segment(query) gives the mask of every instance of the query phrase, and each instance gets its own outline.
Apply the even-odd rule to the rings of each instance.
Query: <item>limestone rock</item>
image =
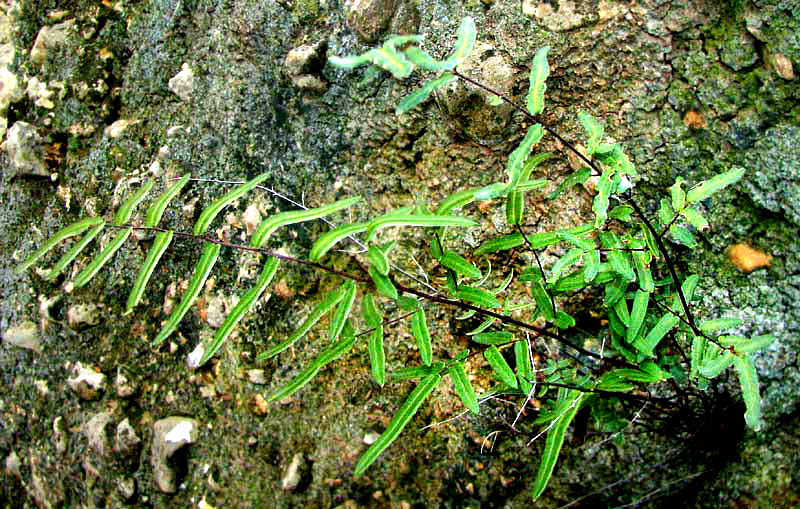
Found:
[[[151,458],[154,480],[158,489],[166,493],[173,493],[177,491],[176,473],[168,464],[169,459],[181,448],[196,441],[199,433],[198,427],[199,423],[193,419],[177,416],[173,416],[156,421],[153,426],[153,440],[151,452]]]
[[[38,34],[30,52],[31,61],[35,64],[39,65],[44,63],[49,50],[65,43],[66,42],[69,29],[74,25],[74,20],[68,20],[53,26],[46,26],[41,29]]]
[[[0,113],[5,112],[9,106],[11,104],[22,99],[24,95],[23,87],[20,85],[18,77],[15,74],[8,70],[7,66],[3,66],[0,70]]]
[[[70,307],[67,312],[67,321],[70,328],[76,330],[93,325],[98,323],[100,317],[98,311],[98,307],[94,304],[78,304]]]
[[[393,16],[399,4],[398,0],[354,0],[350,5],[347,14],[347,24],[359,37],[363,42],[372,43],[376,42],[383,33],[388,29]]]
[[[123,455],[127,457],[134,456],[138,453],[141,444],[141,440],[130,423],[128,418],[126,418],[118,424],[116,429],[115,436],[114,451],[119,454]]]
[[[111,419],[112,419],[112,412],[108,411],[104,411],[94,415],[80,428],[86,437],[90,449],[95,453],[101,457],[106,457],[110,451],[109,439]]]
[[[168,85],[169,89],[179,97],[182,101],[189,101],[192,95],[194,74],[191,68],[185,62],[180,69],[182,70],[169,80]]]
[[[0,147],[7,152],[14,170],[11,175],[49,176],[44,160],[44,149],[41,138],[34,126],[22,121],[17,121],[8,131],[6,140]]]

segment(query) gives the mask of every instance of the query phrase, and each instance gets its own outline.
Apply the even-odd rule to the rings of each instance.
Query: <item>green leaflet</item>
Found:
[[[632,251],[631,255],[640,287],[647,292],[653,292],[655,289],[655,284],[648,266],[650,258],[648,251]],[[630,246],[636,249],[640,249],[645,247],[644,241],[639,240],[631,243]]]
[[[18,274],[30,268],[40,258],[56,246],[60,242],[70,237],[79,235],[89,228],[95,227],[105,223],[101,218],[93,218],[87,217],[75,222],[60,230],[45,242],[45,244],[37,250],[24,261],[17,266],[15,270]]]
[[[438,361],[433,363],[431,367],[421,366],[394,369],[391,373],[391,378],[394,382],[418,379],[433,374],[440,373],[444,368],[444,362]]]
[[[382,295],[393,300],[398,299],[398,293],[396,288],[390,279],[390,278],[379,273],[374,267],[370,266],[368,272],[378,292]]]
[[[53,279],[59,275],[83,250],[105,227],[105,222],[102,222],[87,232],[80,241],[75,243],[56,263],[44,277],[45,280],[49,280]]]
[[[557,312],[554,320],[554,324],[560,329],[567,329],[574,326],[576,323],[575,319],[570,315],[564,312],[559,310]]]
[[[707,334],[710,333],[728,329],[737,328],[743,324],[742,320],[735,318],[721,318],[717,319],[707,320],[701,322],[698,326],[701,331]]]
[[[650,293],[640,290],[638,290],[635,295],[630,318],[630,324],[627,330],[627,336],[626,338],[629,343],[633,343],[640,337],[640,333],[647,311],[649,301]]]
[[[377,325],[370,335],[368,345],[368,350],[370,361],[372,375],[376,382],[381,386],[385,384],[386,378],[385,352],[384,347],[384,330],[382,325]]]
[[[764,335],[751,338],[747,338],[738,336],[720,336],[718,339],[721,345],[726,346],[730,346],[734,348],[738,354],[742,354],[755,352],[765,348],[775,341],[775,337],[770,335]]]
[[[204,235],[214,219],[224,207],[243,196],[269,177],[271,173],[264,173],[245,183],[233,189],[213,202],[201,212],[200,216],[196,222],[193,231],[194,235]]]
[[[340,200],[331,204],[312,209],[292,211],[280,213],[262,221],[256,230],[251,240],[251,246],[259,248],[263,247],[271,235],[275,231],[279,228],[285,226],[322,218],[333,213],[352,206],[362,199],[358,196]],[[325,251],[323,245],[319,250]],[[330,242],[330,238],[325,241]]]
[[[588,286],[585,276],[586,268],[574,272],[569,275],[562,278],[549,286],[553,292],[560,293],[579,290]],[[598,285],[604,284],[615,279],[615,274],[608,270],[608,264],[602,262],[599,267],[598,273],[595,278],[591,280],[591,284]],[[611,305],[617,301],[612,299]]]
[[[403,98],[398,104],[396,108],[395,113],[399,115],[409,111],[427,99],[434,90],[439,87],[450,83],[456,80],[456,77],[450,73],[445,73],[438,78],[429,80],[420,88]]]
[[[365,321],[369,327],[377,327],[382,324],[383,318],[382,314],[375,302],[374,294],[370,293],[366,293],[361,300],[362,313]]]
[[[690,304],[699,280],[699,275],[694,274],[686,278],[682,284],[681,289],[688,304]],[[677,313],[683,313],[682,302],[676,297],[671,309]]]
[[[181,179],[176,182],[153,202],[146,213],[145,226],[150,228],[158,226],[165,210],[169,203],[182,189],[188,182],[190,178],[190,174],[185,174]]]
[[[597,275],[599,270],[601,261],[600,256],[600,252],[597,248],[593,250],[588,252],[585,258],[585,269],[583,274],[585,283],[589,283],[593,281]]]
[[[525,202],[524,193],[516,189],[508,194],[506,202],[506,220],[509,225],[517,225],[521,223],[524,214]]]
[[[477,343],[487,345],[496,345],[508,343],[513,341],[514,337],[511,332],[503,331],[498,331],[494,332],[483,332],[475,334],[470,338]]]
[[[436,210],[436,215],[448,215],[453,210],[464,206],[474,201],[475,197],[476,189],[471,189],[454,193],[449,196],[440,204]]]
[[[632,207],[625,205],[620,205],[613,208],[608,214],[608,219],[614,219],[629,223],[634,221],[632,216],[634,211]]]
[[[715,345],[709,345],[708,349],[705,353],[702,363],[699,367],[699,372],[703,377],[711,379],[717,376],[734,362],[734,355],[729,351],[722,351]]]
[[[629,382],[622,376],[614,371],[609,371],[611,372],[604,373],[595,387],[595,389],[612,392],[627,392],[636,387]]]
[[[343,335],[341,339],[327,348],[307,367],[287,384],[268,398],[268,401],[274,401],[283,399],[290,396],[309,382],[323,367],[349,351],[353,346],[355,342],[355,336],[351,333]]]
[[[449,367],[448,372],[453,382],[454,387],[457,393],[464,404],[472,413],[479,414],[479,405],[476,393],[467,376],[464,362],[456,362]]]
[[[568,189],[574,186],[582,184],[591,176],[591,169],[587,167],[578,170],[564,178],[555,191],[548,196],[548,200],[554,200]]]
[[[481,307],[496,308],[502,307],[500,302],[491,292],[476,288],[461,286],[455,293],[456,297],[467,302],[477,305]]]
[[[748,426],[755,431],[760,431],[763,426],[763,422],[761,416],[761,400],[759,390],[759,383],[757,371],[751,357],[747,355],[742,356],[736,355],[734,361],[739,378],[744,401],[746,406],[745,419]]]
[[[384,43],[382,48],[376,48],[366,53],[370,56],[370,62],[375,65],[391,73],[397,79],[402,79],[408,77],[413,70],[413,64],[408,60],[406,55],[397,50],[396,45],[402,45],[411,42],[419,42],[423,38],[413,35],[403,35],[392,37]]]
[[[429,332],[424,310],[420,307],[412,316],[411,325],[412,333],[416,339],[421,358],[424,365],[431,366],[432,360],[432,352],[431,337]]]
[[[706,348],[708,344],[707,340],[701,337],[692,336],[692,341],[690,354],[691,358],[690,375],[693,378],[697,378],[705,355]]]
[[[233,331],[248,310],[255,304],[272,281],[280,263],[279,259],[270,257],[267,261],[264,266],[255,286],[245,293],[228,315],[222,325],[217,331],[213,339],[204,352],[202,357],[198,362],[195,367],[201,366],[213,357]]]
[[[523,245],[525,241],[521,233],[515,233],[513,234],[496,237],[484,243],[475,250],[474,255],[479,256],[485,254],[492,253],[505,250],[509,250]]]
[[[479,279],[482,275],[480,270],[473,264],[453,251],[446,251],[440,260],[439,260],[441,264],[457,273],[473,279]]]
[[[475,335],[485,331],[497,320],[493,317],[489,317],[482,322],[478,327],[471,331],[466,333],[467,336]]]
[[[661,199],[659,208],[657,214],[660,224],[664,227],[670,224],[675,216],[675,213],[672,208],[669,200],[665,199]]]
[[[468,227],[477,226],[476,222],[468,218],[453,216],[423,215],[419,215],[404,213],[390,213],[379,217],[370,222],[367,229],[367,242],[371,241],[374,237],[377,231],[386,227],[401,226],[436,227],[449,226],[457,226]]]
[[[584,251],[594,250],[596,247],[595,241],[590,237],[581,237],[570,233],[565,231],[558,231],[557,234],[558,238],[571,244],[574,246],[579,248]]]
[[[637,174],[634,166],[627,157],[619,144],[607,145],[609,144],[598,145],[594,154],[595,158],[608,167],[613,173],[617,173],[621,175],[627,175],[634,176]]]
[[[308,333],[313,326],[326,314],[332,310],[345,296],[345,288],[341,286],[336,289],[328,293],[324,298],[311,312],[298,329],[293,332],[288,338],[265,352],[263,352],[256,357],[256,361],[264,361],[284,351]]]
[[[522,178],[516,187],[515,191],[523,192],[540,189],[546,186],[550,181],[546,179],[542,179],[528,180]]]
[[[515,389],[518,389],[518,382],[516,377],[501,353],[496,346],[492,345],[483,352],[484,357],[491,367],[499,380],[505,384]]]
[[[527,106],[528,112],[532,115],[538,115],[544,110],[544,96],[546,88],[545,81],[549,75],[549,66],[547,60],[547,54],[549,50],[549,45],[539,49],[535,55],[533,61],[529,81],[529,90],[527,98]]]
[[[434,71],[450,70],[455,66],[453,61],[443,60],[445,61],[439,61],[435,59],[429,54],[416,46],[411,46],[403,51],[406,57],[415,65],[423,69]]]
[[[665,379],[667,375],[651,361],[645,361],[640,367],[640,369],[633,369],[623,368],[614,370],[614,373],[630,381],[642,383],[654,383]]]
[[[587,145],[587,155],[591,157],[594,153],[603,137],[604,128],[603,125],[596,121],[590,114],[580,111],[578,117],[580,122],[586,131],[588,136]]]
[[[314,262],[318,262],[330,249],[343,239],[352,235],[366,231],[367,227],[367,223],[354,223],[341,226],[327,232],[318,238],[313,245],[309,255],[309,259]]]
[[[144,183],[129,199],[124,202],[115,215],[114,220],[114,224],[117,226],[123,226],[129,221],[133,211],[144,198],[148,192],[152,189],[154,183],[153,179],[147,179]]]
[[[221,245],[209,242],[204,242],[204,250],[192,276],[189,285],[178,306],[174,309],[167,322],[153,341],[154,346],[162,343],[175,329],[198,296],[218,257],[221,249]]]
[[[521,186],[524,182],[528,181],[533,171],[538,165],[547,160],[555,157],[555,154],[548,152],[543,153],[539,153],[531,157],[526,160],[520,175],[519,186]],[[536,182],[538,186],[544,187],[549,181],[542,179],[530,182]]]
[[[480,201],[486,201],[501,197],[506,196],[511,189],[511,186],[507,183],[494,183],[477,190],[475,194],[475,200]]]
[[[515,343],[514,346],[515,359],[517,371],[517,375],[521,386],[524,386],[526,382],[529,383],[535,380],[532,364],[531,355],[529,348],[528,342],[524,340],[520,340]]]
[[[463,62],[473,50],[476,39],[476,26],[473,18],[469,17],[465,17],[462,21],[457,32],[457,38],[453,54],[447,60],[448,63],[452,63],[453,67]]]
[[[735,168],[700,183],[688,191],[686,198],[689,204],[697,203],[709,197],[718,191],[736,182],[741,179],[745,172],[744,168]]]
[[[421,381],[408,397],[395,415],[387,428],[381,435],[360,458],[355,467],[354,476],[361,476],[366,470],[389,445],[397,438],[404,428],[411,420],[427,397],[432,393],[441,381],[441,376],[437,374],[429,374]]]
[[[690,208],[687,208],[681,211],[681,215],[686,219],[688,223],[698,230],[703,231],[708,230],[710,227],[709,223],[702,214],[694,209]]]
[[[600,228],[604,225],[607,218],[607,212],[609,204],[609,199],[611,192],[613,173],[614,172],[606,168],[601,175],[596,187],[597,190],[597,194],[594,199],[592,209],[595,214],[595,228]]]
[[[554,281],[558,279],[563,271],[579,263],[584,253],[584,250],[579,248],[575,248],[568,251],[565,255],[558,259],[551,269],[551,277]]]
[[[340,301],[331,321],[329,332],[329,337],[332,342],[336,341],[341,333],[350,314],[355,300],[357,288],[354,280],[347,280],[342,286],[344,295]]]
[[[624,324],[626,328],[631,326],[630,318],[631,318],[627,303],[627,299],[621,298],[613,307],[613,309],[620,321]]]
[[[117,233],[113,239],[109,243],[75,278],[73,282],[74,288],[79,288],[87,284],[124,243],[128,238],[132,232],[132,228],[128,228]]]
[[[127,300],[126,310],[123,315],[129,314],[140,301],[148,282],[160,260],[172,241],[174,233],[173,230],[156,234],[154,241],[147,254],[145,260],[138,273],[135,281]]]
[[[610,250],[607,254],[608,261],[612,269],[628,282],[632,282],[636,280],[636,274],[632,265],[629,257],[625,251],[620,250],[621,246],[620,241],[616,234],[610,231],[600,233],[601,242],[605,248]]]
[[[680,226],[676,225],[672,225],[669,230],[673,240],[677,242],[690,248],[694,248],[697,246],[697,242],[694,236],[687,228]]]
[[[625,280],[616,276],[613,281],[605,286],[604,304],[608,307],[613,307],[617,301],[625,296],[629,283]]]
[[[520,181],[525,161],[527,160],[534,145],[540,141],[544,134],[544,128],[538,123],[529,127],[525,137],[516,149],[512,153],[509,157],[506,168],[506,174],[508,175],[510,184],[513,190]]]
[[[671,198],[671,203],[673,210],[679,211],[683,210],[686,204],[686,193],[682,190],[683,178],[681,177],[677,177],[674,183],[670,188]]]
[[[352,69],[359,66],[371,63],[372,55],[368,52],[361,55],[355,56],[356,55],[343,57],[335,56],[330,56],[327,61],[332,65],[345,69]]]
[[[678,324],[680,318],[670,313],[665,313],[643,339],[640,335],[632,344],[636,349],[648,356],[652,356],[656,346],[667,333]]]
[[[580,408],[584,394],[574,389],[559,391],[560,395],[559,399],[560,403],[557,408],[564,408],[559,414],[552,428],[548,432],[543,455],[532,489],[532,495],[534,500],[538,499],[544,491],[551,477],[569,426]]]
[[[367,257],[371,267],[373,266],[378,273],[384,276],[388,276],[390,268],[390,262],[385,252],[379,247],[375,245],[371,245],[368,250]]]
[[[645,240],[648,249],[653,258],[658,259],[660,256],[660,252],[657,243],[653,234],[643,223],[640,223],[640,229]]]

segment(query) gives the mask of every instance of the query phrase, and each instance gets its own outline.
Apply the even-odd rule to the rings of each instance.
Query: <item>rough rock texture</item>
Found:
[[[24,348],[0,347],[0,457],[5,458],[0,500],[19,506],[245,507],[482,506],[530,507],[530,481],[535,475],[542,444],[525,445],[537,431],[527,418],[511,429],[516,410],[500,402],[484,403],[480,413],[420,431],[426,425],[453,417],[464,410],[448,381],[420,411],[398,444],[386,451],[362,479],[351,476],[366,435],[383,431],[412,384],[373,384],[362,344],[289,400],[267,404],[263,401],[326,347],[325,331],[315,332],[281,358],[257,364],[256,355],[288,334],[338,279],[286,264],[256,312],[247,315],[210,365],[189,373],[185,355],[215,334],[200,305],[192,309],[175,334],[158,347],[150,343],[185,288],[200,252],[197,244],[174,242],[139,307],[124,316],[126,297],[153,237],[133,237],[88,286],[67,294],[61,289],[76,273],[47,282],[36,269],[17,275],[12,268],[57,230],[87,214],[111,219],[122,199],[152,173],[160,176],[153,196],[181,175],[237,182],[267,172],[267,186],[296,201],[315,206],[359,193],[367,204],[352,219],[365,219],[392,207],[435,204],[454,190],[488,184],[502,174],[506,157],[524,133],[516,113],[491,110],[483,96],[468,93],[455,109],[441,96],[398,118],[393,113],[396,101],[425,80],[416,74],[406,81],[325,67],[295,76],[285,68],[290,51],[325,39],[329,56],[360,53],[390,33],[422,33],[426,50],[445,57],[464,14],[476,17],[479,41],[489,48],[474,68],[519,99],[524,97],[531,58],[539,47],[551,45],[545,121],[573,141],[583,139],[576,112],[588,110],[626,147],[642,176],[634,189],[650,213],[678,175],[691,184],[736,165],[749,170],[744,182],[704,203],[712,227],[702,237],[703,252],[680,257],[681,270],[703,274],[699,313],[732,315],[746,320],[740,334],[776,334],[778,341],[757,357],[768,429],[758,435],[742,432],[735,380],[721,384],[733,397],[707,410],[717,424],[690,443],[677,443],[634,426],[612,439],[584,415],[590,434],[569,440],[541,507],[647,505],[786,507],[798,503],[799,450],[800,248],[796,165],[800,92],[795,74],[800,64],[800,11],[793,2],[754,0],[745,2],[501,1],[214,1],[105,2],[41,0],[0,6],[0,61],[29,94],[4,100],[7,121],[36,127],[36,170],[20,171],[13,151],[0,152],[0,332],[30,321],[41,325],[42,356]],[[254,256],[225,250],[215,268],[216,289],[206,288],[206,295],[243,295],[259,272]],[[221,183],[193,181],[167,210],[161,225],[188,231],[202,208],[228,188]],[[544,229],[583,222],[592,195],[577,191],[563,201],[530,200],[529,208]],[[202,423],[203,437],[165,463],[156,422],[180,414]],[[112,410],[107,461],[87,461],[89,439],[75,432],[93,417]],[[455,355],[466,346],[449,310],[429,312],[438,355]],[[270,247],[303,257],[325,225],[313,223],[276,232]],[[75,365],[92,366],[97,374],[125,373],[113,390],[73,390],[65,383]],[[224,212],[238,218],[251,207],[264,218],[294,206],[264,190],[241,199]],[[416,364],[419,356],[405,327],[386,328],[391,368]],[[728,260],[727,249],[740,243],[772,257],[770,265],[743,274]],[[505,231],[502,207],[488,207],[482,225],[459,240],[475,247],[486,232]],[[291,491],[280,489],[295,456],[305,459],[308,485]],[[220,219],[208,233],[247,242],[246,226]],[[70,19],[60,40],[31,55],[39,34]],[[570,171],[565,156],[543,164],[540,176],[557,180]],[[91,304],[103,312],[69,327],[70,309]],[[639,408],[620,411],[621,430]],[[547,137],[541,150],[559,152],[561,145]],[[48,269],[65,250],[58,250],[39,264]],[[194,77],[171,82],[185,64]],[[83,268],[98,247],[94,246],[76,261]],[[55,182],[28,174],[56,175]],[[143,206],[132,221],[143,222]],[[416,271],[412,260],[397,260]]]

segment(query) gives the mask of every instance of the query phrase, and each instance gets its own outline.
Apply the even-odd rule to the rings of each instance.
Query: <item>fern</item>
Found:
[[[274,233],[289,225],[318,220],[360,205],[361,197],[351,197],[312,209],[286,211],[263,220],[246,246],[206,236],[222,209],[254,191],[269,177],[264,174],[236,187],[203,208],[191,234],[158,226],[165,210],[191,180],[186,174],[152,202],[143,227],[130,224],[131,216],[155,185],[148,180],[123,203],[110,224],[100,218],[85,218],[62,229],[17,267],[18,273],[30,269],[66,238],[84,234],[43,277],[54,280],[105,228],[116,230],[112,240],[81,270],[69,286],[83,287],[113,258],[134,230],[156,233],[128,298],[125,314],[132,313],[147,291],[149,280],[171,243],[178,237],[202,243],[204,248],[182,299],[152,342],[157,345],[169,338],[194,303],[224,249],[255,251],[266,257],[255,285],[244,293],[209,343],[199,345],[190,356],[190,367],[199,369],[219,351],[238,325],[272,283],[281,263],[309,265],[343,279],[344,283],[327,293],[294,331],[256,356],[259,363],[277,358],[329,316],[329,346],[269,399],[282,399],[302,390],[320,370],[352,351],[361,336],[369,335],[367,348],[372,376],[378,384],[407,380],[419,380],[383,434],[356,462],[355,475],[362,475],[397,438],[447,374],[464,406],[476,415],[480,412],[478,394],[469,379],[467,359],[480,354],[490,366],[496,390],[526,402],[535,394],[544,403],[537,421],[547,436],[540,466],[532,487],[533,498],[542,496],[554,470],[570,424],[580,408],[598,397],[642,398],[633,392],[654,385],[669,391],[672,367],[690,372],[682,390],[698,395],[710,380],[733,368],[739,378],[746,407],[745,421],[754,431],[762,428],[758,377],[751,355],[774,341],[770,335],[751,338],[719,334],[742,324],[727,318],[696,321],[690,304],[700,279],[696,274],[680,279],[665,239],[696,248],[692,231],[710,227],[697,204],[741,179],[745,170],[732,169],[684,191],[681,178],[670,189],[670,198],[662,200],[656,219],[647,218],[631,192],[637,171],[619,144],[603,143],[604,127],[586,111],[577,116],[587,135],[588,157],[535,117],[544,112],[548,47],[535,52],[525,107],[458,72],[457,66],[467,58],[475,42],[475,23],[467,17],[459,27],[456,45],[448,58],[438,61],[419,47],[419,36],[398,36],[362,55],[330,58],[330,63],[346,69],[368,64],[403,79],[417,68],[439,73],[398,103],[397,114],[407,112],[455,80],[484,89],[524,113],[531,126],[507,160],[505,179],[480,188],[457,191],[429,211],[401,209],[331,229],[316,239],[306,260],[270,250],[267,246]],[[546,199],[555,199],[592,175],[598,178],[590,223],[555,231],[533,232],[526,221],[527,194],[543,190],[550,182],[530,176],[552,153],[532,154],[548,133],[583,160],[587,167],[566,177]],[[432,267],[445,276],[445,285],[408,286],[390,257],[396,243],[383,241],[386,228],[422,228],[428,234]],[[600,294],[608,325],[603,334],[611,345],[599,353],[575,343],[571,335],[576,322],[556,297],[590,289]],[[452,355],[439,349],[425,312],[440,307],[461,309],[463,319],[479,316],[483,322],[468,334],[471,350]],[[497,199],[505,208],[506,222],[515,232],[488,238],[476,250],[451,240],[469,228],[477,234],[481,223],[469,216],[468,204]],[[386,324],[407,321],[419,353],[420,365],[387,371],[384,337]],[[498,289],[483,288],[491,273],[490,255],[524,249],[535,261],[516,275],[512,270]],[[356,238],[366,253],[359,259],[366,275],[337,270],[326,264],[332,250],[347,238]],[[519,338],[523,335],[551,339],[573,353],[564,359],[549,358],[545,370],[534,369],[533,342]],[[556,245],[564,253],[547,267],[540,263],[539,251]],[[664,345],[665,338],[690,355],[678,363]],[[531,297],[504,294],[513,282],[528,286]],[[360,306],[366,330],[357,331],[356,306]],[[525,322],[513,314],[523,309],[533,310]],[[387,310],[401,309],[401,315],[387,318]],[[549,387],[559,387],[557,396],[550,395]],[[513,364],[505,357],[513,351]]]

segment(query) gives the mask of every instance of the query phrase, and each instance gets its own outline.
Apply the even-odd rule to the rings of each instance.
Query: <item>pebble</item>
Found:
[[[304,456],[300,453],[295,453],[287,469],[286,473],[281,482],[282,489],[286,491],[293,491],[297,489],[302,479],[302,472],[306,464]]]
[[[138,387],[131,379],[131,377],[129,373],[121,367],[119,367],[114,382],[115,390],[118,397],[123,398],[127,398],[133,395],[136,391]]]
[[[261,385],[266,384],[267,382],[264,371],[263,369],[249,369],[246,373],[248,379],[251,383]]]
[[[72,369],[75,377],[67,380],[68,386],[77,393],[79,397],[85,400],[92,400],[97,398],[101,392],[105,392],[105,375],[97,371],[90,367],[84,367],[81,362],[76,362]]]
[[[779,53],[772,56],[772,61],[773,67],[777,73],[780,77],[786,80],[793,80],[795,76],[792,62],[787,57]]]
[[[49,176],[44,160],[44,151],[42,140],[35,127],[23,121],[18,121],[7,131],[7,137],[0,147],[7,152],[12,166],[15,171],[11,172],[10,176],[18,175]]]
[[[14,346],[31,350],[41,354],[41,342],[38,331],[37,325],[33,321],[27,320],[6,330],[3,336],[3,342],[7,343]]]

